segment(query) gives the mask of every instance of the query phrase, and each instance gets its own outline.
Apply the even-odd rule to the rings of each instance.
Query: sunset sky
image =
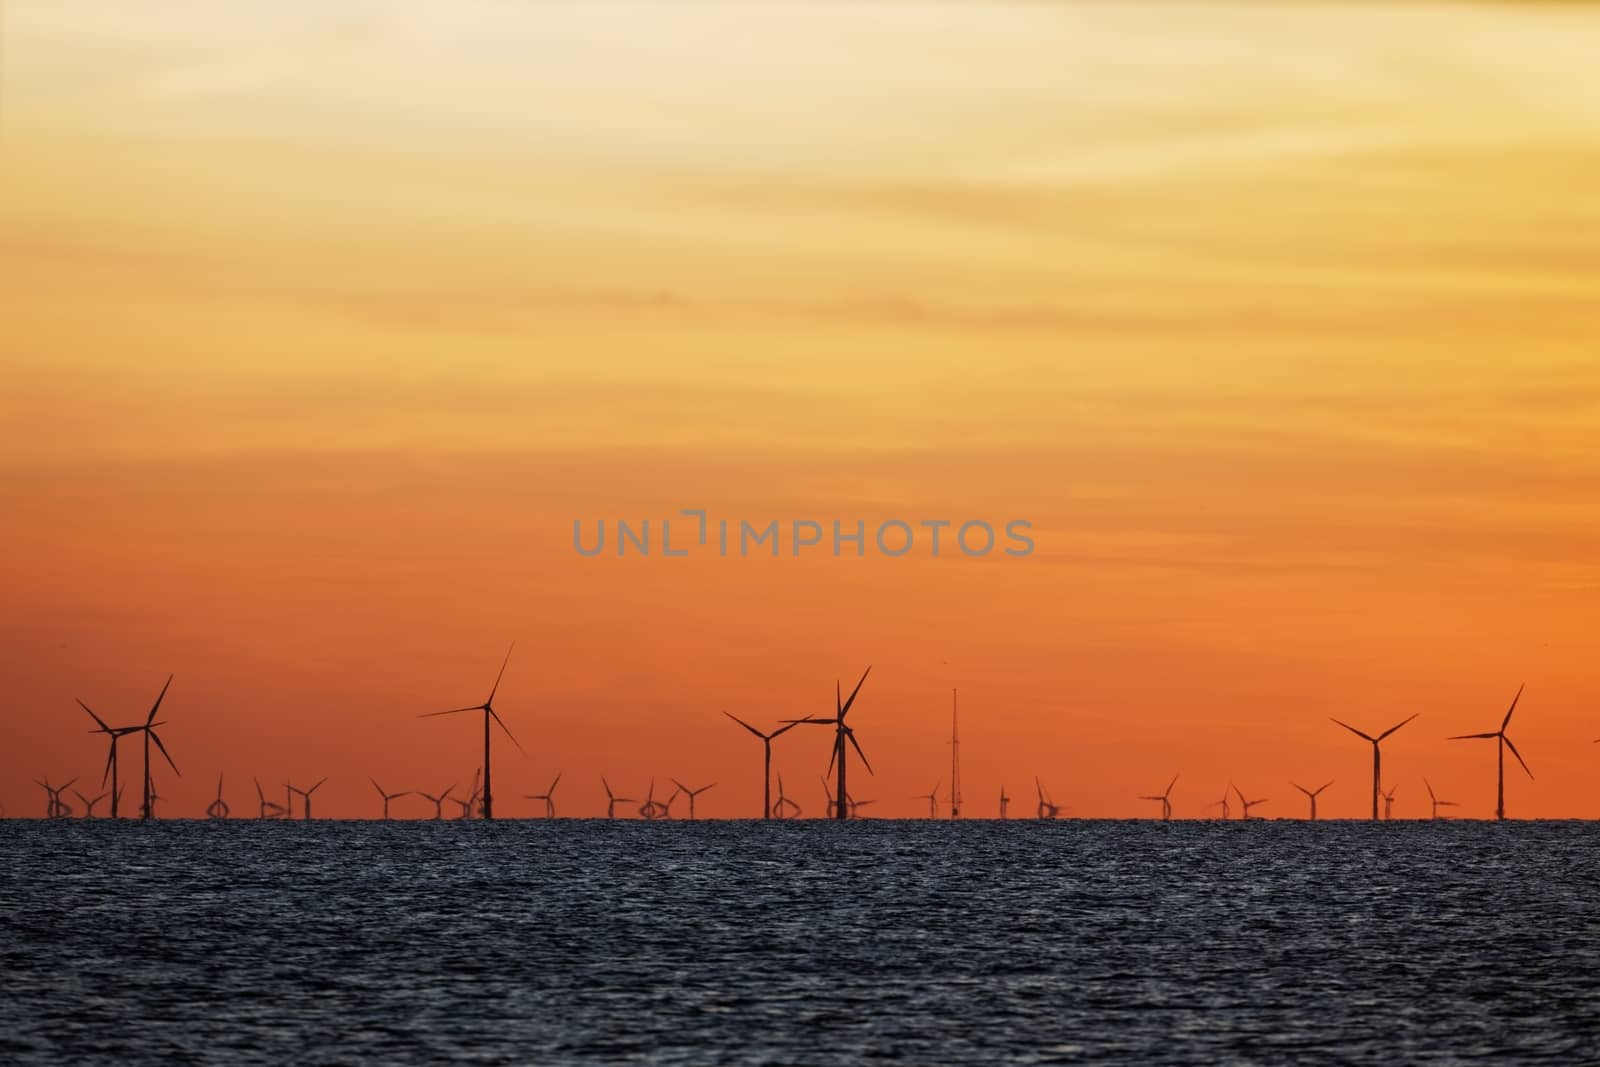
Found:
[[[105,751],[75,697],[119,725],[141,717],[170,672],[163,735],[184,776],[158,775],[163,814],[200,816],[223,772],[234,814],[254,814],[253,786],[328,777],[318,814],[374,815],[369,773],[393,791],[466,784],[480,760],[476,722],[416,715],[482,700],[509,642],[519,642],[496,706],[528,752],[496,747],[497,813],[525,816],[556,772],[561,815],[603,814],[602,774],[628,796],[714,781],[700,815],[753,816],[760,806],[760,744],[729,722],[831,713],[834,683],[874,667],[851,719],[878,774],[852,778],[876,816],[926,813],[912,796],[949,777],[950,689],[960,687],[966,812],[991,817],[1001,783],[1028,816],[1037,774],[1071,816],[1140,817],[1174,772],[1176,815],[1198,816],[1233,780],[1278,816],[1306,811],[1289,782],[1323,783],[1323,816],[1366,814],[1371,751],[1327,716],[1375,730],[1420,712],[1384,749],[1400,817],[1425,815],[1424,775],[1468,817],[1493,813],[1494,746],[1444,736],[1493,729],[1525,681],[1512,736],[1538,778],[1507,772],[1511,816],[1600,816],[1600,169],[1600,19],[1580,5],[1139,5],[1018,3],[85,3],[9,0],[0,18],[0,495],[5,521],[0,801],[11,816],[43,813],[36,776],[98,782]],[[1031,520],[1033,556],[579,558],[572,522],[661,519],[696,506],[731,520]],[[778,742],[775,764],[808,815],[822,813],[827,732],[809,727]]]

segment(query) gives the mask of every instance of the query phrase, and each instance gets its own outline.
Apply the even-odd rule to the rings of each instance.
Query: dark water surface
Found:
[[[0,822],[0,1062],[255,1063],[950,1063],[1547,1062],[1573,1064],[1600,1059],[1600,826],[1594,823],[992,822],[612,823],[574,820],[512,823]]]

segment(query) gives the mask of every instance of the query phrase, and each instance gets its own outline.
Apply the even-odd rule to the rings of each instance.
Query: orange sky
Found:
[[[0,498],[6,514],[0,800],[11,815],[43,810],[34,776],[98,778],[104,750],[73,698],[132,722],[172,671],[165,737],[185,776],[161,782],[168,813],[199,815],[223,771],[236,814],[254,809],[247,782],[329,777],[319,814],[371,815],[371,786],[436,789],[472,777],[480,737],[472,723],[414,715],[481,699],[508,641],[520,642],[498,705],[529,753],[497,749],[499,812],[524,815],[557,770],[562,814],[602,812],[601,773],[634,796],[651,777],[715,782],[701,814],[755,813],[761,747],[718,712],[758,721],[831,710],[833,680],[875,666],[852,718],[879,774],[853,789],[884,815],[913,815],[948,764],[949,689],[961,687],[967,811],[992,815],[1002,781],[1027,814],[1036,773],[1073,815],[1138,816],[1174,772],[1177,815],[1195,815],[1233,779],[1279,815],[1303,812],[1288,782],[1336,779],[1324,815],[1366,811],[1370,753],[1326,716],[1374,729],[1421,712],[1385,749],[1404,817],[1424,813],[1422,775],[1476,817],[1493,808],[1493,746],[1442,737],[1494,727],[1519,682],[1529,687],[1512,734],[1539,779],[1507,776],[1512,816],[1600,816],[1600,675],[1597,670],[1600,204],[1587,177],[1600,172],[1600,20],[1568,7],[883,4],[322,5],[271,13],[205,4],[75,5],[11,0],[0,47]],[[1029,558],[578,559],[572,520],[663,518],[689,506],[734,519],[1031,519],[1037,551]],[[809,814],[821,811],[822,732],[783,739],[776,762]]]

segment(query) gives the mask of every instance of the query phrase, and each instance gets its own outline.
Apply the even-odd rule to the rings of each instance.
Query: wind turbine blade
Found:
[[[164,698],[165,694],[170,686],[173,676],[169,674],[169,677],[163,687],[148,715],[146,725],[153,723],[158,709]]]
[[[1173,778],[1164,792],[1163,797],[1164,798],[1170,795],[1171,789],[1173,788],[1181,773],[1179,774],[1175,774]]]
[[[1366,733],[1354,727],[1330,716],[1330,720],[1369,742],[1376,742],[1377,739]]]
[[[851,745],[855,749],[863,764],[871,775],[875,775],[868,759],[855,737],[853,731],[847,731],[846,735]]]
[[[1510,739],[1502,734],[1503,739],[1508,748],[1511,750],[1531,780],[1534,776]]]
[[[498,715],[493,709],[485,707],[489,715],[493,718],[495,722],[518,749],[526,756],[526,752]]]
[[[1236,794],[1239,798],[1242,803],[1248,803],[1245,798],[1238,786],[1230,784]]]
[[[318,788],[328,780],[326,776],[320,780],[308,790],[306,791],[308,795],[315,792]]]
[[[1319,794],[1334,783],[1335,780],[1330,780],[1327,782],[1316,791]]]
[[[1377,740],[1381,741],[1417,717],[1421,713],[1416,713],[1380,734]]]
[[[764,740],[770,741],[798,725],[801,724],[807,720],[795,720],[787,723],[768,735],[762,735]]]
[[[379,794],[387,799],[387,796],[381,786],[377,783],[375,779],[369,776],[369,781],[373,784],[375,789]]]
[[[871,669],[870,665],[858,681],[850,696],[839,709],[838,715],[841,720],[850,709],[860,689]]]
[[[515,646],[514,640],[509,648],[488,698],[485,702],[485,706],[492,704],[493,697],[497,693],[498,687],[503,677],[510,658]]]
[[[1525,686],[1525,682],[1518,690],[1502,723],[1501,732],[1505,730],[1511,720],[1513,714]]]
[[[1302,786],[1297,783],[1291,782],[1294,787],[1309,797],[1312,795],[1311,791]]]
[[[602,780],[603,786],[608,797],[608,799],[615,799],[612,791],[604,776],[602,776]]]
[[[114,735],[111,740],[111,744],[103,773],[101,786],[104,786],[109,778],[113,762],[115,758],[115,748],[116,740]]]
[[[1448,739],[1493,739],[1501,736],[1500,732],[1489,732],[1487,733],[1480,733],[1465,735],[1457,735],[1446,738]]]
[[[549,799],[553,794],[561,778],[563,772],[558,772],[558,774],[547,791],[546,799]]]
[[[76,700],[84,710],[89,713],[99,726],[101,731],[108,733],[112,732],[111,728],[85,703],[80,699]]]
[[[1428,780],[1424,778],[1425,787],[1427,791],[1431,801],[1433,801],[1437,799]]]
[[[683,792],[687,793],[691,792],[690,790],[675,778],[669,778],[677,788]]]
[[[723,714],[759,738],[766,740],[767,736],[750,724],[739,718],[724,710]]]
[[[483,704],[477,706],[460,708],[421,714],[417,717],[435,717],[445,715],[484,710]]]
[[[147,732],[156,745],[173,770],[181,777],[181,773],[170,756],[159,736],[152,729]]]

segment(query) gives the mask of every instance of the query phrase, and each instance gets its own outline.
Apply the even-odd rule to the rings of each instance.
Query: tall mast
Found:
[[[958,715],[958,705],[957,690],[952,688],[952,726],[951,819],[959,818],[961,800],[959,754]]]

